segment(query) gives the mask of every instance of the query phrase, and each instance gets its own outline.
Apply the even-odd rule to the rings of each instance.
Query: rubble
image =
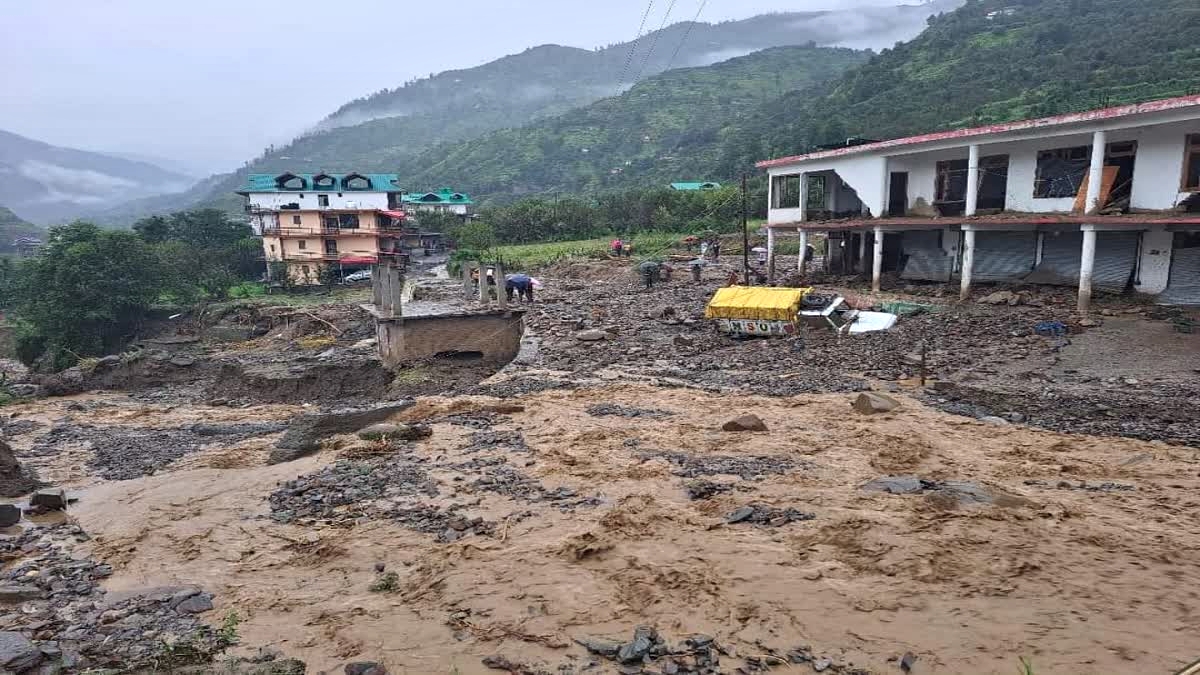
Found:
[[[815,514],[802,512],[794,508],[781,509],[767,505],[759,504],[753,504],[741,507],[726,515],[725,524],[747,523],[777,527],[791,523],[812,520],[816,518]]]
[[[429,477],[427,470],[421,461],[407,454],[395,453],[390,456],[361,461],[341,460],[319,471],[282,484],[269,498],[272,520],[283,523],[309,523],[319,520],[342,525],[351,525],[357,520],[368,516],[369,511],[382,518],[373,508],[373,503],[377,500],[420,495],[435,496],[439,494],[437,483]]]
[[[761,481],[765,476],[786,474],[797,468],[808,466],[805,462],[794,460],[785,456],[762,455],[721,455],[691,454],[678,452],[649,451],[639,454],[643,460],[662,459],[675,465],[674,475],[691,478],[720,475],[731,475],[740,477],[744,480]]]
[[[18,461],[11,448],[4,440],[0,440],[0,498],[12,498],[21,496],[39,487],[41,483],[33,470],[24,466]]]
[[[417,425],[382,423],[376,423],[357,431],[358,437],[364,440],[381,441],[413,441],[427,438],[432,435],[432,430],[426,425]]]
[[[674,413],[667,411],[646,409],[610,404],[599,404],[590,407],[586,410],[587,414],[595,417],[616,416],[634,419],[638,418],[659,420],[671,417]]]

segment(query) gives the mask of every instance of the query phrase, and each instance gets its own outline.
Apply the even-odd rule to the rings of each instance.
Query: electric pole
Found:
[[[748,226],[748,188],[747,175],[743,172],[741,183],[742,197],[741,220],[741,225],[743,244],[743,252],[744,282],[746,286],[750,285],[749,245]]]

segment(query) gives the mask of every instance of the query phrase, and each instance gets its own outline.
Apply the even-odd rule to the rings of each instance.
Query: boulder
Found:
[[[213,609],[212,596],[207,593],[198,593],[187,598],[175,605],[175,609],[179,612],[194,614],[205,612]]]
[[[389,675],[386,667],[379,663],[375,662],[358,662],[347,664],[344,668],[345,675]]]
[[[20,522],[22,515],[20,508],[11,504],[0,504],[0,528],[10,527]]]
[[[37,492],[30,498],[29,502],[31,507],[37,507],[46,510],[65,510],[67,506],[67,499],[65,493],[62,489],[52,488],[51,489],[41,490]]]
[[[430,427],[422,424],[412,425],[407,424],[377,423],[364,428],[358,431],[357,436],[363,440],[380,441],[412,441],[430,437],[433,433]]]
[[[169,362],[173,365],[179,367],[188,367],[193,366],[196,362],[196,358],[186,355],[177,355],[170,358]]]
[[[861,414],[867,415],[890,412],[898,409],[901,405],[899,401],[887,395],[876,392],[864,392],[857,395],[852,402],[852,407]]]
[[[1005,304],[1012,306],[1019,305],[1022,301],[1021,296],[1011,291],[998,291],[982,298],[978,302],[982,304],[998,305]]]
[[[268,459],[268,464],[277,464],[301,458],[317,451],[323,439],[339,434],[351,433],[380,422],[414,405],[412,399],[403,401],[384,403],[365,408],[342,409],[318,413],[310,413],[299,415],[290,422],[286,433],[276,444]]]
[[[980,422],[997,426],[1007,426],[1011,423],[1006,419],[996,416],[986,416],[979,418]]]
[[[42,395],[42,387],[38,385],[29,383],[22,383],[18,384],[11,384],[7,386],[9,393],[16,397],[36,397]]]
[[[759,432],[768,431],[765,423],[757,416],[753,414],[745,414],[726,422],[722,427],[722,430],[732,432],[756,431]]]
[[[4,631],[0,633],[0,668],[5,672],[19,673],[32,668],[38,664],[43,658],[42,652],[27,638],[18,632]]]
[[[647,626],[638,626],[635,630],[634,639],[620,647],[617,656],[617,660],[624,664],[640,662],[649,654],[658,638],[658,634],[654,628]]]
[[[21,584],[5,583],[7,584],[0,584],[0,604],[10,605],[43,598],[43,592],[38,587],[29,585]]]
[[[597,329],[591,329],[578,332],[575,335],[576,340],[584,342],[596,342],[605,340],[609,338],[609,334],[605,331]]]
[[[25,469],[17,460],[10,446],[0,439],[0,497],[11,498],[22,496],[36,489],[40,484],[32,470]]]

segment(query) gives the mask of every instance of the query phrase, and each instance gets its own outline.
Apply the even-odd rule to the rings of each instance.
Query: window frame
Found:
[[[800,209],[802,202],[803,189],[802,173],[782,174],[772,176],[771,195],[771,209]],[[793,196],[787,188],[789,182],[794,178],[796,190]],[[783,199],[785,195],[794,197],[794,204],[785,204]]]
[[[1053,158],[1057,155],[1059,160],[1068,161],[1076,161],[1085,164],[1083,174],[1086,178],[1088,165],[1090,166],[1092,146],[1072,146],[1052,148],[1037,151],[1035,158],[1035,164],[1033,194],[1033,199],[1074,199],[1080,187],[1075,185],[1075,192],[1069,195],[1055,194],[1044,194],[1050,190],[1044,187],[1050,182],[1042,177],[1042,165],[1043,158]],[[1078,158],[1071,156],[1078,153]]]
[[[1197,172],[1197,180],[1195,184],[1189,184],[1189,180],[1190,166],[1193,161],[1200,162],[1200,133],[1194,133],[1185,135],[1184,152],[1180,189],[1181,192],[1190,193],[1200,193],[1200,171]]]
[[[302,218],[300,214],[296,214],[292,216],[292,225],[298,225],[302,224]]]

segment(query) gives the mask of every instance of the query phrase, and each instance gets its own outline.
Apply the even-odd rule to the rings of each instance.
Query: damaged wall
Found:
[[[1161,226],[1158,226],[1142,233],[1140,262],[1138,276],[1135,286],[1135,292],[1156,295],[1164,291],[1168,285],[1172,256],[1174,233]]]

